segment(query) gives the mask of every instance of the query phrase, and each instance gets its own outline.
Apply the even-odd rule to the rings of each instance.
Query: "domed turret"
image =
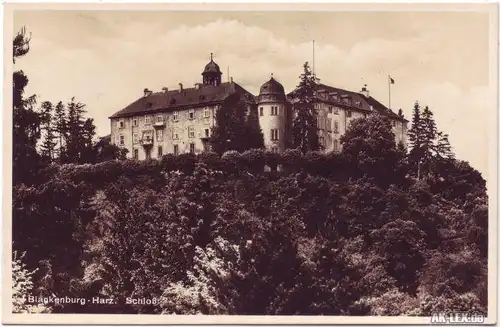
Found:
[[[272,101],[285,101],[285,93],[284,88],[281,83],[279,83],[271,74],[271,79],[262,85],[260,89],[259,96],[259,102]]]
[[[221,73],[219,66],[212,60],[205,66],[203,74],[204,73]]]
[[[260,89],[260,95],[269,94],[274,94],[283,95],[284,93],[284,87],[277,81],[272,77],[271,78],[268,82],[267,82],[262,85]]]
[[[217,86],[221,84],[221,77],[222,73],[218,64],[213,61],[213,55],[211,52],[211,58],[210,62],[206,65],[202,74],[203,78],[203,84],[206,85],[212,85]]]
[[[276,80],[271,74],[270,80],[263,84],[260,89],[258,100],[259,123],[264,135],[264,143],[267,149],[279,153],[284,152],[286,143],[285,141],[288,133],[289,126],[288,122],[291,117],[288,104],[286,101],[285,91],[283,85]]]

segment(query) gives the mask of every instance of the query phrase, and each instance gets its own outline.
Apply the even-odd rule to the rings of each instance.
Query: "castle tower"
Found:
[[[282,153],[286,147],[288,134],[288,126],[287,122],[291,116],[290,109],[286,101],[286,98],[283,86],[273,78],[271,73],[271,79],[261,86],[258,98],[258,114],[260,127],[264,136],[264,142],[266,149],[275,152]]]
[[[217,86],[221,84],[221,78],[222,72],[221,72],[219,67],[213,60],[213,55],[211,52],[211,58],[210,62],[206,65],[202,74],[203,78],[203,83],[204,85],[208,85]]]

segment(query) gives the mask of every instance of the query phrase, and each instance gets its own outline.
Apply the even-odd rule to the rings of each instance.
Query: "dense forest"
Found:
[[[12,190],[13,302],[15,312],[283,315],[428,315],[432,312],[449,310],[487,312],[488,199],[485,180],[468,163],[455,158],[446,134],[438,130],[430,109],[415,102],[408,147],[395,143],[390,121],[378,114],[354,120],[341,140],[342,152],[323,154],[312,130],[312,103],[314,80],[306,64],[298,85],[304,88],[299,98],[302,110],[293,123],[294,137],[290,149],[281,154],[265,152],[258,131],[240,132],[246,128],[238,110],[230,113],[221,110],[214,139],[218,151],[199,154],[166,155],[160,160],[137,161],[125,159],[124,152],[102,139],[96,142],[92,119],[85,117],[85,106],[73,99],[67,103],[38,102],[37,97],[24,94],[28,79],[21,70],[14,72],[13,186]],[[14,59],[29,53],[29,38],[23,29],[14,39]],[[29,303],[29,296],[86,299],[86,303]],[[112,299],[111,303],[96,303],[93,298]],[[231,144],[217,141],[233,135]],[[234,119],[239,120],[240,128],[234,129]],[[252,134],[252,143],[244,136]],[[133,302],[126,299],[148,299]]]

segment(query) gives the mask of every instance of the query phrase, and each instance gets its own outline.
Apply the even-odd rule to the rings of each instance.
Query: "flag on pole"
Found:
[[[394,84],[395,82],[393,78],[389,76],[390,82],[390,84]]]

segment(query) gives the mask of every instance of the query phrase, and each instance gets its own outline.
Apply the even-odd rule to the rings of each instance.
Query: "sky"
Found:
[[[261,85],[269,79],[271,74],[284,85],[286,92],[295,89],[304,62],[313,60],[313,39],[315,43],[314,70],[324,84],[359,92],[366,83],[371,96],[389,106],[388,74],[396,81],[391,87],[390,107],[396,112],[400,108],[409,120],[415,100],[433,110],[438,129],[450,135],[449,139],[458,158],[469,162],[487,178],[488,166],[488,131],[491,114],[489,79],[489,21],[487,12],[373,11],[316,11],[312,12],[276,11],[119,11],[22,10],[14,12],[14,31],[25,26],[32,37],[30,53],[16,62],[15,69],[22,69],[30,79],[26,94],[37,94],[40,101],[69,101],[72,97],[87,105],[88,116],[94,118],[98,135],[103,136],[110,133],[109,116],[142,96],[145,87],[158,92],[164,87],[178,88],[178,82],[189,88],[201,81],[201,73],[212,52],[223,73],[224,82],[229,77],[252,93],[257,95]]]

